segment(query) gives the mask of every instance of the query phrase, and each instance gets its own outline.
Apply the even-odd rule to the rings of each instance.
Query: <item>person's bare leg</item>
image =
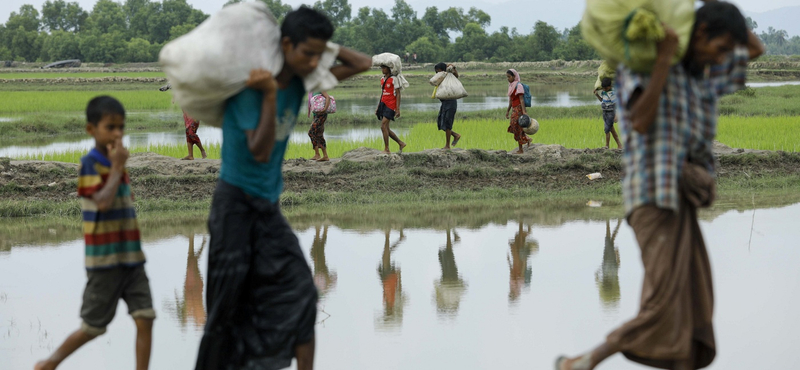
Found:
[[[151,355],[152,335],[152,331],[153,319],[138,319],[134,319],[137,328],[136,349],[136,370],[147,370],[149,367],[149,363]]]
[[[611,347],[607,342],[605,342],[594,349],[590,353],[575,357],[566,359],[558,370],[592,370],[600,363],[606,359],[619,351],[619,349]],[[591,357],[587,360],[583,357],[587,355]]]
[[[450,131],[453,138],[452,146],[456,146],[458,143],[461,137],[461,135],[451,130]]]
[[[389,129],[389,119],[387,118],[383,118],[381,125],[381,129],[384,143],[385,146],[383,152],[387,154],[391,153],[390,152],[389,147],[389,133],[391,132]]]
[[[295,356],[297,360],[297,370],[313,370],[313,365],[315,349],[315,339],[312,338],[309,342],[295,346]]]
[[[186,157],[182,158],[182,160],[193,160],[193,148],[192,143],[187,142],[188,154]]]
[[[322,162],[329,161],[329,158],[326,147],[324,146],[320,149],[322,149],[323,156],[318,160]]]
[[[608,133],[605,133],[605,147],[603,148],[607,149],[610,148],[610,133],[606,132]]]
[[[34,370],[54,370],[65,359],[83,345],[95,338],[95,336],[90,335],[81,330],[77,330],[70,335],[62,344],[50,357],[35,364]]]
[[[315,155],[310,159],[313,160],[318,160],[322,157],[320,157],[319,148],[316,146],[314,146]]]
[[[446,136],[446,145],[443,149],[449,150],[450,148],[451,150],[450,144],[452,132],[451,130],[445,130]]]
[[[619,137],[617,131],[612,126],[611,133],[612,135],[617,144],[618,148],[622,148],[622,145],[619,139]],[[608,139],[607,141],[607,145],[609,145]]]
[[[207,158],[207,153],[198,138],[198,143],[196,144],[199,149],[200,149],[203,160]]]
[[[512,153],[513,154],[523,154],[524,152],[523,146],[522,144],[518,144],[518,150]]]

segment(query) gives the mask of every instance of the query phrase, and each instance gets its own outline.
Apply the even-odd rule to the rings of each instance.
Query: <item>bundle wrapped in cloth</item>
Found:
[[[280,26],[263,2],[248,2],[227,6],[209,18],[189,33],[170,42],[161,49],[159,59],[172,89],[175,102],[190,115],[206,124],[221,128],[226,100],[244,89],[252,69],[265,69],[276,75],[283,69],[284,59],[280,44]],[[330,90],[338,84],[338,80],[329,70],[338,55],[338,45],[329,42],[317,69],[303,79],[305,90],[310,91]]]
[[[656,59],[656,45],[665,35],[663,23],[675,31],[679,39],[679,47],[672,64],[679,62],[688,48],[695,17],[694,0],[587,0],[587,5],[581,23],[583,37],[608,63],[613,70],[619,62],[638,72],[650,72]]]
[[[443,100],[448,100],[459,99],[468,96],[467,92],[460,81],[451,71],[449,66],[447,71],[438,72],[430,79],[429,83],[435,87],[434,91],[431,97],[432,98]]]
[[[613,80],[616,76],[616,70],[610,66],[607,61],[603,61],[598,68],[598,77],[594,87],[595,91],[601,89],[602,85],[602,79],[606,78],[610,78]]]
[[[409,85],[408,81],[402,76],[402,63],[401,59],[398,55],[391,53],[382,53],[372,57],[373,66],[379,66],[384,65],[390,68],[391,74],[394,78],[394,83],[395,89],[401,91],[408,87]]]

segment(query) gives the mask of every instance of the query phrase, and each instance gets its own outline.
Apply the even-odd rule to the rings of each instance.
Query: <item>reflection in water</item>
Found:
[[[531,229],[528,225],[527,231],[523,230],[523,225],[520,221],[518,230],[513,239],[509,241],[510,251],[510,256],[508,258],[510,273],[510,283],[509,302],[513,303],[520,297],[523,287],[527,288],[530,286],[532,275],[532,268],[528,266],[528,260],[531,255],[538,252],[539,246],[538,241],[534,240],[530,241],[527,240]]]
[[[603,261],[601,267],[596,271],[595,276],[596,283],[600,294],[601,302],[605,308],[617,309],[621,295],[620,290],[620,285],[618,275],[618,271],[620,264],[620,260],[619,251],[615,244],[616,239],[622,220],[618,219],[613,235],[610,226],[610,220],[606,220],[606,228],[605,245],[603,253]]]
[[[378,325],[388,327],[399,328],[402,323],[403,312],[403,308],[406,302],[402,289],[401,274],[400,270],[391,259],[391,255],[399,245],[406,238],[402,229],[400,229],[400,238],[394,243],[390,245],[390,229],[385,230],[385,240],[381,263],[379,265],[377,270],[383,286],[383,303],[384,311],[382,317],[378,320]]]
[[[192,326],[197,329],[202,330],[206,322],[206,314],[204,306],[203,293],[204,284],[202,276],[199,269],[198,261],[207,243],[206,237],[204,235],[199,251],[195,252],[194,244],[195,234],[190,234],[188,238],[189,244],[187,260],[186,275],[184,284],[183,301],[178,297],[176,292],[175,304],[174,309],[167,309],[174,312],[182,328],[186,327],[189,320],[193,321]]]
[[[445,249],[439,250],[438,255],[441,271],[441,278],[434,282],[435,291],[434,293],[438,315],[446,317],[455,317],[459,308],[461,299],[466,290],[466,284],[459,274],[454,255],[453,249],[453,245],[459,242],[460,238],[456,232],[452,230],[453,237],[451,239],[451,230],[447,229]]]
[[[314,281],[319,293],[319,302],[323,301],[327,293],[331,291],[336,286],[337,278],[337,274],[329,270],[326,261],[325,252],[325,248],[327,241],[328,225],[321,227],[315,225],[315,234],[310,251],[311,258],[314,265]],[[322,236],[320,236],[320,230],[322,227]]]

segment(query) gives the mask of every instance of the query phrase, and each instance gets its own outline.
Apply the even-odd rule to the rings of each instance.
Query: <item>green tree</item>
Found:
[[[433,42],[427,36],[422,36],[407,46],[405,51],[409,53],[417,53],[418,61],[425,63],[436,63],[442,59],[442,50],[440,46]]]
[[[133,38],[127,42],[126,52],[124,58],[124,62],[148,62],[153,60],[154,58],[151,53],[150,42],[144,39],[138,38]]]
[[[462,36],[456,38],[456,40],[449,49],[448,59],[456,61],[484,61],[489,57],[486,53],[487,44],[489,39],[484,29],[480,27],[477,23],[469,23],[464,26]]]
[[[348,23],[352,16],[352,9],[348,1],[349,0],[329,0],[319,1],[319,0],[314,3],[313,8],[321,12],[327,16],[337,28],[341,27]]]
[[[580,23],[568,30],[566,41],[559,44],[554,50],[553,57],[565,60],[583,60],[598,59],[599,57],[594,49],[583,39],[580,28]]]
[[[152,12],[156,7],[148,0],[126,0],[123,6],[124,13],[128,27],[128,35],[131,37],[136,37],[148,39],[150,38],[150,32],[148,26],[148,20]]]
[[[122,31],[114,31],[109,33],[99,34],[94,33],[86,35],[81,35],[79,47],[82,54],[87,61],[94,62],[121,62],[127,53],[127,44]]]
[[[80,43],[79,36],[74,33],[61,30],[57,30],[52,32],[44,37],[41,49],[40,58],[41,60],[51,62],[68,59],[84,59],[80,51]]]
[[[38,32],[40,28],[39,12],[31,5],[26,4],[21,6],[19,12],[11,12],[5,25],[8,30],[16,30],[21,27],[24,31],[31,31]]]
[[[758,28],[758,26],[757,22],[750,17],[746,17],[746,24],[749,30],[754,30]]]
[[[537,21],[534,27],[534,31],[532,35],[533,46],[533,50],[535,50],[535,60],[540,61],[545,61],[554,59],[553,51],[560,44],[560,34],[554,27],[542,21]]]
[[[265,3],[270,11],[277,20],[281,22],[288,12],[292,11],[292,6],[288,4],[284,4],[281,0],[259,0]]]
[[[196,26],[191,24],[182,24],[184,25],[173,26],[170,30],[170,41],[188,33],[193,30]]]
[[[85,26],[87,32],[92,33],[96,35],[100,35],[117,32],[121,33],[127,31],[125,16],[121,5],[111,0],[98,0],[86,20]]]
[[[72,2],[68,3],[63,0],[57,0],[53,1],[47,0],[42,7],[42,25],[46,30],[53,31],[61,30],[59,31],[78,32],[81,28],[89,15],[85,12],[77,2]]]
[[[39,33],[36,31],[27,31],[21,25],[18,29],[10,32],[10,46],[9,48],[14,59],[24,61],[36,61],[40,55],[42,39],[39,37]]]

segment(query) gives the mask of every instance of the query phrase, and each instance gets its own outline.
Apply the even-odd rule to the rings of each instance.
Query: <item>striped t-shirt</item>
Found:
[[[99,151],[95,148],[87,155],[82,158],[79,171],[78,194],[81,198],[81,203],[85,244],[85,264],[87,270],[140,265],[146,261],[141,249],[140,234],[133,204],[129,175],[125,170],[115,198],[110,209],[102,212],[98,211],[97,204],[91,199],[92,195],[103,187],[108,178],[111,165],[110,161]]]

